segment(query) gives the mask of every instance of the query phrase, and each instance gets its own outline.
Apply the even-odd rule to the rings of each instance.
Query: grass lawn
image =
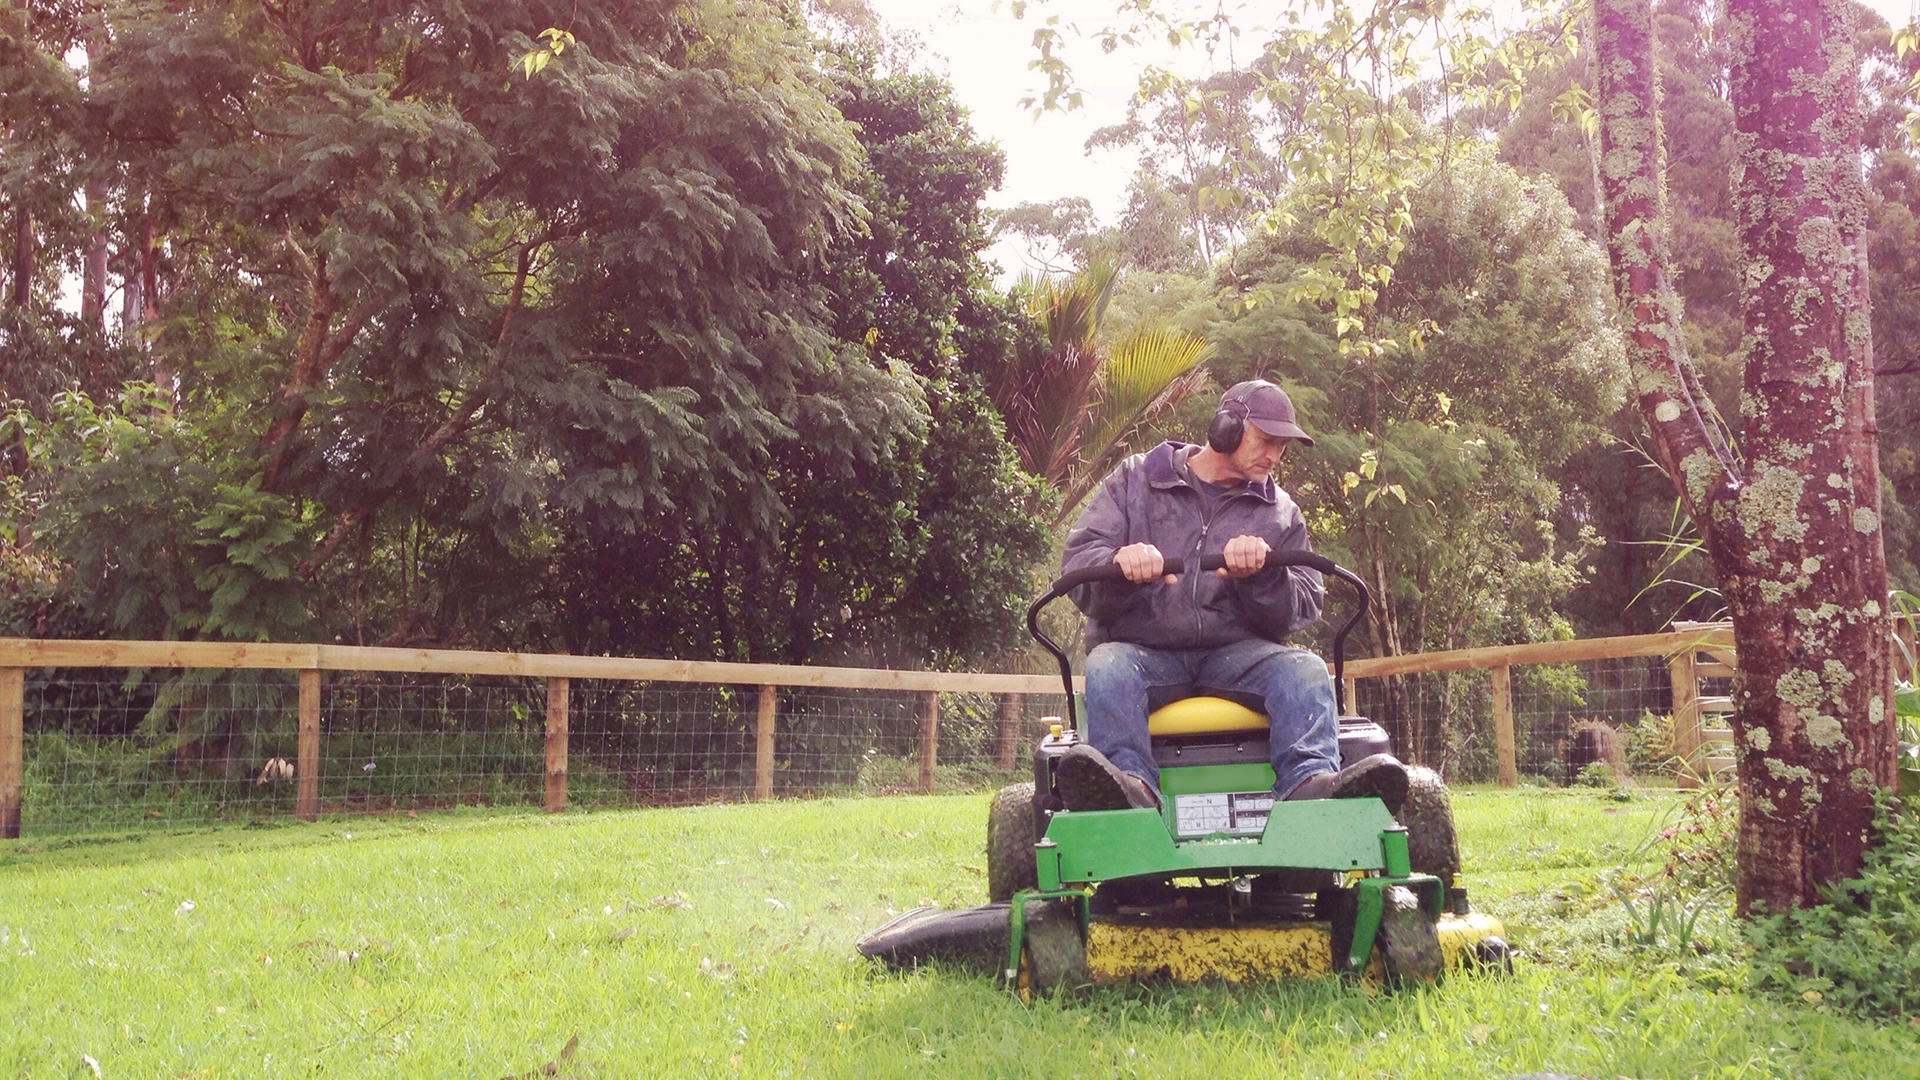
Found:
[[[1877,1026],[1745,993],[1737,960],[1667,947],[1624,949],[1615,941],[1628,923],[1599,880],[1633,854],[1673,799],[1656,793],[1618,804],[1589,791],[1456,793],[1475,905],[1506,918],[1523,957],[1513,978],[1457,977],[1424,992],[1382,996],[1336,983],[1102,989],[1083,999],[1024,1005],[986,981],[942,971],[888,974],[852,954],[858,935],[911,905],[982,902],[985,795],[877,798],[546,816],[468,812],[106,840],[8,842],[0,856],[0,1077],[100,1077],[449,1076],[578,1076],[1126,1076],[1493,1077],[1540,1071],[1604,1077],[1920,1077],[1920,1041],[1910,1025]],[[1724,945],[1724,920],[1701,933]]]

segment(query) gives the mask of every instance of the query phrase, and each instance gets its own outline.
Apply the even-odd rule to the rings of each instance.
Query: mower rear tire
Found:
[[[1411,869],[1416,873],[1432,874],[1442,880],[1444,887],[1452,886],[1461,864],[1449,795],[1444,781],[1431,769],[1423,767],[1407,767],[1408,793],[1397,820],[1408,830],[1408,844]]]
[[[1044,900],[1028,902],[1025,918],[1025,934],[1021,959],[1020,980],[1023,996],[1045,996],[1076,992],[1090,985],[1092,981],[1086,958],[1086,947],[1080,920],[1072,901]]]
[[[1016,891],[1036,889],[1038,884],[1034,846],[1036,839],[1034,783],[1026,782],[1008,786],[997,792],[990,805],[987,827],[987,868],[989,903],[1008,902]]]
[[[1416,893],[1403,886],[1392,886],[1385,891],[1383,912],[1378,939],[1385,966],[1388,985],[1398,987],[1439,982],[1444,968],[1444,954],[1438,939],[1435,921],[1422,909]]]

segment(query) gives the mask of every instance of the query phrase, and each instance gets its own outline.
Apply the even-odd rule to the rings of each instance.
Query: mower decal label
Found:
[[[1174,796],[1176,834],[1181,837],[1200,836],[1215,833],[1244,834],[1258,834],[1263,831],[1274,800],[1272,791],[1254,792],[1187,794]]]

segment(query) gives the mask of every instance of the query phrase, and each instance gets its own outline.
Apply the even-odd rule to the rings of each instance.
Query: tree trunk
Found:
[[[13,306],[25,308],[30,303],[33,268],[33,231],[31,214],[24,204],[16,209],[14,216],[14,233],[11,257],[11,275],[13,286],[11,301]]]
[[[89,179],[84,188],[85,210],[88,222],[86,245],[82,259],[81,307],[80,318],[89,329],[104,333],[105,323],[108,259],[105,206],[107,186],[103,179]]]
[[[1818,903],[1818,887],[1855,873],[1869,838],[1873,789],[1892,783],[1894,769],[1884,554],[1881,546],[1862,226],[1865,202],[1859,162],[1858,66],[1850,11],[1813,0],[1732,0],[1733,102],[1742,145],[1734,184],[1746,267],[1742,299],[1748,345],[1743,392],[1745,463],[1733,456],[1680,348],[1679,307],[1671,286],[1661,203],[1663,184],[1650,0],[1596,0],[1596,80],[1610,255],[1626,323],[1635,389],[1657,454],[1703,536],[1734,626],[1741,662],[1733,717],[1741,795],[1737,887],[1741,912]]]
[[[1741,673],[1736,685],[1742,801],[1740,900],[1743,908],[1814,903],[1817,886],[1856,873],[1869,838],[1872,788],[1892,785],[1895,767],[1886,571],[1882,538],[1865,245],[1866,192],[1861,173],[1861,113],[1854,8],[1810,0],[1734,0],[1729,6],[1734,58],[1729,86],[1740,138],[1734,189],[1745,264],[1742,304],[1747,341],[1743,415],[1751,472],[1731,519],[1745,541],[1727,597],[1734,614]]]
[[[105,178],[94,176],[88,179],[84,187],[85,212],[88,224],[86,244],[82,259],[81,319],[88,328],[101,332],[105,330],[108,254],[106,201],[108,188]],[[104,25],[96,20],[93,24],[93,39],[85,43],[90,85],[97,85],[96,64],[104,53]]]

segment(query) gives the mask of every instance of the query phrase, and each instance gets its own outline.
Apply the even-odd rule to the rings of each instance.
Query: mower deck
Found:
[[[1333,974],[1333,926],[1326,920],[1226,926],[1168,925],[1094,917],[1087,926],[1086,946],[1088,971],[1095,983],[1157,978],[1186,983],[1214,980],[1243,983],[1280,979],[1317,978]],[[1481,913],[1459,918],[1448,913],[1436,923],[1446,968],[1458,969],[1485,958],[1474,950],[1481,942],[1504,934],[1500,921]],[[1379,956],[1372,956],[1360,975],[1363,984],[1378,985],[1384,980],[1384,968]]]

